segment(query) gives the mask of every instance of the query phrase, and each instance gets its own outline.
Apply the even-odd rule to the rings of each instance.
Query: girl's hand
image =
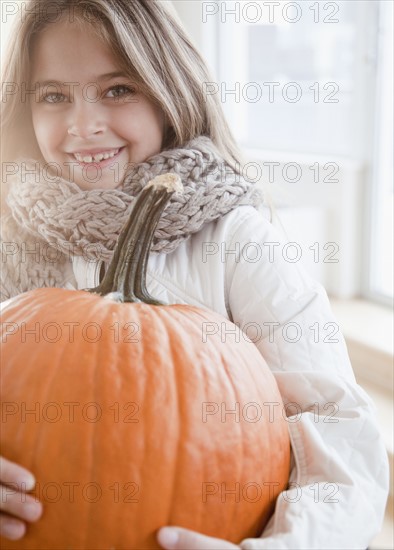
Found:
[[[38,520],[42,513],[42,504],[36,501],[34,497],[26,495],[25,492],[34,488],[35,480],[32,474],[22,467],[0,456],[0,535],[11,540],[17,540],[24,536],[26,529],[26,524],[23,520],[31,522]]]
[[[157,539],[162,547],[167,550],[229,550],[240,549],[240,547],[229,542],[217,538],[209,537],[187,529],[176,527],[164,527],[158,530]]]

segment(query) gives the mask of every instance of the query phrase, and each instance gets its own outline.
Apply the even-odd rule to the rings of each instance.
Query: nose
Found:
[[[80,102],[75,102],[71,113],[70,114],[70,119],[68,125],[68,134],[86,139],[94,135],[101,134],[106,130],[106,123],[104,119],[104,115],[97,103],[90,102],[82,98]]]

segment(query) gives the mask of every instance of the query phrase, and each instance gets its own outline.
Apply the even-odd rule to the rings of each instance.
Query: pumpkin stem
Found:
[[[150,296],[146,288],[146,273],[150,249],[156,228],[167,203],[174,192],[180,192],[183,188],[179,175],[169,173],[155,177],[149,182],[137,197],[127,222],[121,232],[114,251],[113,257],[104,278],[98,286],[87,291],[104,296],[111,294],[117,301],[134,303],[141,302],[154,305],[166,305]]]

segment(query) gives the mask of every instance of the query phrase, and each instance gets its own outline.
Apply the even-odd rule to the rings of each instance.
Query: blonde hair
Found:
[[[26,4],[26,13],[18,17],[3,62],[3,89],[8,90],[7,97],[2,99],[1,106],[2,161],[12,161],[18,156],[30,156],[41,158],[31,120],[31,114],[28,100],[20,100],[19,92],[29,86],[31,61],[34,41],[49,24],[58,22],[66,16],[79,25],[91,24],[91,28],[108,46],[117,58],[123,70],[133,77],[140,91],[161,108],[168,124],[163,145],[164,149],[180,147],[188,141],[202,135],[209,136],[221,155],[236,171],[240,172],[241,156],[224,116],[218,96],[204,94],[203,83],[214,81],[202,59],[166,1],[150,0],[32,0]]]

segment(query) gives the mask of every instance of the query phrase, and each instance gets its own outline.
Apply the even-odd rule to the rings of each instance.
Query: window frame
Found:
[[[378,15],[378,30],[376,34],[376,41],[374,54],[375,58],[376,78],[372,100],[374,105],[371,129],[372,138],[371,143],[371,153],[369,167],[366,177],[365,201],[363,214],[365,222],[363,237],[365,244],[363,249],[362,282],[361,294],[363,298],[376,303],[393,308],[394,302],[393,296],[385,294],[374,287],[374,275],[372,271],[376,258],[374,248],[374,244],[379,237],[378,217],[383,200],[383,191],[379,184],[381,172],[378,165],[380,156],[379,152],[382,146],[380,129],[383,110],[380,93],[383,82],[383,73],[385,68],[382,62],[382,52],[384,45],[384,39],[380,31],[383,20],[382,0],[377,3]]]

